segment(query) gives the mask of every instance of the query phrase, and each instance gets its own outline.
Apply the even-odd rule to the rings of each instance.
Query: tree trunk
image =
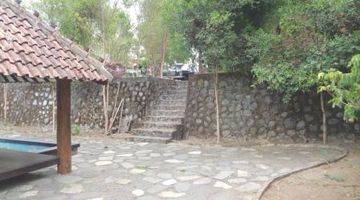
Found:
[[[218,67],[216,67],[215,76],[215,98],[216,114],[216,128],[217,128],[216,132],[217,140],[217,145],[220,141],[220,135],[221,137],[220,129],[220,125],[219,108],[219,103],[218,80]]]
[[[160,66],[159,77],[162,77],[163,76],[163,72],[165,60],[166,51],[167,47],[167,32],[165,32],[164,35],[162,43],[161,54],[161,61]]]
[[[199,62],[199,68],[198,70],[200,74],[208,73],[207,72],[207,71],[204,66],[203,60],[203,56],[202,51],[199,51],[198,64]]]
[[[322,113],[322,117],[323,133],[323,143],[326,144],[327,142],[327,124],[326,113],[326,109],[324,103],[324,97],[322,92],[320,95],[320,100]]]

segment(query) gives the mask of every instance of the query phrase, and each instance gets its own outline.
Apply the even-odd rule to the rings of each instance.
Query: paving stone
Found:
[[[122,157],[132,157],[134,155],[132,154],[120,154],[115,156]]]
[[[137,143],[138,146],[143,147],[149,144],[150,143],[144,142],[140,143]]]
[[[253,156],[256,158],[263,158],[263,156],[262,155],[254,154]]]
[[[78,176],[70,175],[61,175],[59,176],[58,176],[54,179],[57,181],[61,183],[68,184],[77,183],[75,182],[79,182],[84,179]]]
[[[157,174],[158,177],[164,179],[171,179],[173,177],[172,174],[168,173],[161,173]]]
[[[232,187],[232,186],[220,181],[216,181],[214,185],[214,187],[222,188],[228,190],[226,189],[231,189]]]
[[[153,186],[147,189],[147,192],[151,194],[159,193],[160,192],[167,189],[169,186],[160,185],[157,185]]]
[[[110,165],[114,162],[111,161],[99,161],[94,164],[98,166],[103,166]]]
[[[262,187],[260,186],[262,185],[253,182],[249,182],[245,184],[240,186],[237,188],[235,189],[241,192],[255,192]]]
[[[132,194],[137,197],[143,196],[145,192],[143,190],[139,189],[136,189],[132,191]]]
[[[81,149],[73,160],[74,166],[80,168],[71,174],[62,177],[56,173],[56,167],[47,168],[27,175],[26,184],[18,184],[10,185],[8,190],[0,192],[0,199],[8,199],[15,200],[20,199],[20,195],[26,193],[30,196],[32,191],[39,191],[36,195],[27,199],[52,200],[61,200],[66,199],[73,200],[81,199],[88,200],[92,198],[96,200],[113,199],[136,199],[147,200],[177,198],[184,200],[199,200],[216,199],[223,200],[242,199],[255,199],[257,192],[270,180],[278,176],[309,165],[323,162],[321,152],[322,147],[293,147],[271,146],[247,148],[241,149],[216,146],[209,147],[205,146],[200,149],[195,146],[180,143],[164,144],[145,144],[145,146],[137,145],[140,143],[126,142],[113,138],[97,139],[79,136],[75,139],[81,141]],[[335,158],[344,152],[333,149],[327,148],[327,158]],[[145,193],[138,198],[131,193],[135,190],[141,190]],[[262,155],[261,159],[253,156]],[[105,145],[112,148],[104,149]],[[162,181],[168,184],[163,186]],[[300,162],[293,162],[295,159]]]
[[[231,176],[234,172],[232,171],[222,171],[220,172],[216,175],[213,177],[216,179],[222,180]]]
[[[19,186],[16,190],[16,191],[21,192],[29,191],[30,190],[34,188],[34,186],[32,185],[23,185]]]
[[[270,178],[266,176],[257,176],[259,177],[254,177],[256,178],[252,180],[256,181],[268,181]]]
[[[28,198],[36,196],[39,192],[40,191],[34,190],[29,190],[31,191],[27,191],[20,195],[19,198],[22,199]]]
[[[82,185],[78,184],[72,184],[62,189],[61,190],[60,192],[62,193],[71,194],[77,194],[83,192],[83,190],[84,190]]]
[[[154,150],[141,150],[139,151],[138,151],[134,154],[147,154],[152,152]]]
[[[109,150],[107,151],[105,151],[104,154],[114,154],[115,152],[116,151]]]
[[[209,178],[204,177],[206,178],[201,178],[193,182],[194,185],[203,185],[211,183],[212,180]]]
[[[122,162],[124,163],[120,163],[122,164],[120,165],[126,169],[134,168],[134,165],[130,163],[126,162]]]
[[[247,171],[241,170],[237,170],[237,176],[240,177],[247,177],[249,174]]]
[[[289,157],[279,157],[276,159],[283,160],[291,160],[291,158]]]
[[[190,151],[192,152],[188,152],[188,154],[193,155],[199,155],[203,152],[199,151]]]
[[[113,160],[113,156],[108,156],[106,157],[99,157],[98,160],[103,161],[109,161]]]
[[[233,164],[249,164],[249,161],[241,160],[235,160],[237,161],[232,161]]]
[[[190,176],[182,176],[175,178],[178,179],[180,181],[189,181],[193,180],[198,179],[201,177],[197,175],[192,175]]]
[[[242,178],[236,178],[234,179],[230,179],[227,181],[231,184],[236,184],[245,183],[248,181],[246,179]]]
[[[174,159],[168,159],[170,160],[165,160],[165,162],[173,164],[177,164],[182,163],[185,161]]]
[[[241,148],[241,151],[250,151],[254,152],[257,151],[253,148],[248,148],[245,147]]]
[[[178,183],[175,185],[175,189],[176,191],[181,193],[182,192],[186,192],[191,188],[191,184],[186,182],[181,182],[183,183]]]
[[[256,164],[256,167],[264,170],[270,169],[268,168],[270,167],[264,164]]]
[[[146,172],[146,170],[145,169],[141,169],[135,168],[129,171],[131,172],[129,173],[134,174],[141,174]]]
[[[291,171],[291,169],[287,168],[281,168],[279,171],[280,174],[287,173]]]
[[[162,155],[159,153],[152,153],[151,152],[150,157],[160,157]]]
[[[158,197],[146,195],[138,198],[136,199],[140,200],[160,200],[160,198]]]
[[[177,154],[170,152],[172,153],[163,153],[163,156],[167,157],[176,155]]]
[[[151,183],[153,183],[154,184],[159,182],[163,179],[152,177],[147,177],[143,178],[143,180],[148,182]]]
[[[131,180],[127,179],[119,179],[119,180],[115,182],[122,185],[125,185],[131,182]]]
[[[174,179],[168,179],[170,180],[166,180],[161,183],[166,186],[172,185],[178,182]]]
[[[178,198],[186,195],[186,193],[180,193],[169,191],[164,191],[163,193],[162,191],[159,195],[160,197],[167,198]]]

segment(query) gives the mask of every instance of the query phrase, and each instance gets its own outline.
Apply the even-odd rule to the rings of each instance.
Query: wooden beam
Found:
[[[59,158],[58,173],[62,174],[66,174],[71,172],[71,123],[70,119],[71,107],[71,80],[56,80],[56,87],[57,109],[57,154]]]

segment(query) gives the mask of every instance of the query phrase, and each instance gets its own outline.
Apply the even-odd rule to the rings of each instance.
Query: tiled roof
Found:
[[[74,42],[61,36],[56,30],[44,23],[36,17],[10,0],[0,0],[0,81],[4,82],[8,82],[20,80],[37,80],[60,79],[67,79],[85,81],[105,82],[113,78],[111,74],[104,68],[102,63],[90,57],[87,52],[78,47]]]

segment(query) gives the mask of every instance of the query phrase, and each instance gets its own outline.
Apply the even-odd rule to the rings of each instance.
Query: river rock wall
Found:
[[[6,122],[17,125],[23,125],[38,126],[51,125],[53,121],[54,97],[54,83],[31,84],[29,83],[18,83],[14,84],[0,84],[0,118],[3,122],[5,117],[4,106],[4,85],[7,89],[7,103]],[[118,102],[124,98],[123,118],[127,118],[135,121],[144,116],[149,106],[155,103],[163,90],[175,83],[171,80],[154,78],[127,78],[119,81],[111,82],[109,90],[109,113],[113,110],[116,94],[119,87]],[[84,126],[91,128],[100,128],[104,127],[103,95],[103,86],[92,83],[80,83],[72,82],[72,111],[71,116],[73,124]],[[115,122],[118,123],[118,117]]]
[[[280,139],[307,140],[308,138],[317,137],[321,134],[322,117],[320,107],[319,99],[316,94],[310,95],[299,95],[296,100],[288,104],[283,103],[279,94],[273,93],[262,87],[252,87],[252,83],[251,79],[239,74],[219,74],[219,99],[221,135],[225,138],[246,138],[254,137],[262,139],[276,138]],[[185,121],[185,134],[189,136],[206,137],[213,137],[216,133],[216,114],[214,92],[214,76],[208,74],[191,76],[189,80],[188,96]],[[329,111],[327,114],[329,134],[340,134],[351,137],[360,131],[360,123],[351,124],[345,123],[342,119],[342,111],[328,106]]]

